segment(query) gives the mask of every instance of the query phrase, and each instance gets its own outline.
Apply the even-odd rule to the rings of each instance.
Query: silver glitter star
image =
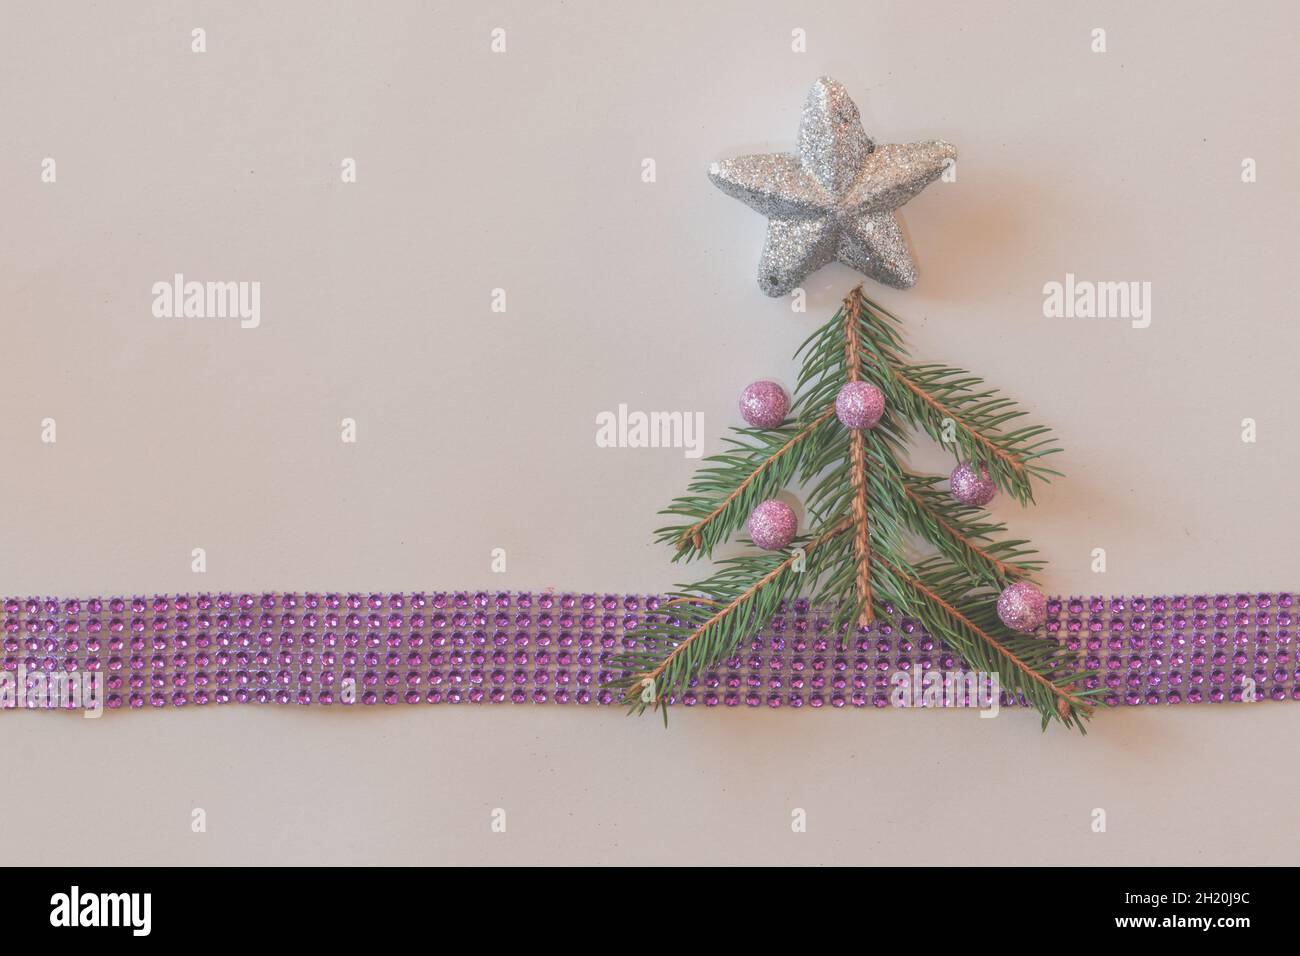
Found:
[[[944,171],[946,161],[955,158],[955,148],[942,140],[904,145],[876,145],[864,132],[858,109],[842,85],[827,76],[816,80],[804,105],[798,139],[798,153],[752,155],[714,163],[709,170],[710,179],[723,191],[769,217],[768,232],[759,267],[758,283],[768,296],[781,296],[796,288],[806,276],[836,259],[884,284],[905,289],[916,283],[916,271],[894,212]]]

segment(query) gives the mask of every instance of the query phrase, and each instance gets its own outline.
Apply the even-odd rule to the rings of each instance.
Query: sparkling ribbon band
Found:
[[[657,626],[673,615],[664,600],[656,596],[450,592],[425,594],[230,594],[78,599],[5,599],[0,699],[5,708],[76,709],[252,703],[340,705],[502,703],[614,704],[621,694],[606,685],[620,677],[611,659],[626,649],[654,644]],[[1293,657],[1293,593],[1050,599],[1045,637],[1072,650],[1074,669],[1101,671],[1087,686],[1105,686],[1101,701],[1110,706],[1300,698],[1300,672]],[[987,690],[987,675],[972,675],[950,649],[905,617],[881,618],[870,629],[835,632],[826,616],[802,600],[790,603],[730,659],[698,680],[674,702],[686,706],[863,707],[952,705],[946,698],[899,694],[972,678]],[[999,706],[1023,704],[1002,691]]]

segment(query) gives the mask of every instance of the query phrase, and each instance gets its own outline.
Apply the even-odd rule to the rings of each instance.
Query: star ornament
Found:
[[[827,76],[815,81],[803,109],[797,152],[746,156],[714,163],[708,173],[715,186],[769,217],[768,229],[758,271],[758,285],[769,296],[782,296],[793,290],[811,273],[836,259],[884,284],[905,290],[916,283],[916,270],[894,212],[940,175],[957,154],[953,146],[941,140],[903,145],[877,145],[865,134],[858,109],[843,86]]]

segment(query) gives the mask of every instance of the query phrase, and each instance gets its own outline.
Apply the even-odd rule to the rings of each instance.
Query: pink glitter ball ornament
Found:
[[[782,501],[775,499],[771,499],[758,503],[747,520],[747,530],[755,545],[762,549],[771,551],[782,550],[790,544],[797,530],[797,519],[792,509]]]
[[[996,493],[996,486],[983,466],[967,461],[959,464],[950,474],[950,491],[954,499],[961,503],[972,506],[984,506],[992,500]]]
[[[869,383],[861,381],[850,381],[843,386],[837,396],[835,404],[837,417],[844,426],[851,429],[869,429],[877,426],[885,408],[885,397],[879,389]]]
[[[999,617],[1005,625],[1013,630],[1024,633],[1035,631],[1044,624],[1046,617],[1046,599],[1043,593],[1031,583],[1022,581],[1010,585],[1002,591],[997,602],[997,611]]]
[[[761,380],[752,383],[745,388],[740,399],[740,408],[744,420],[752,426],[762,428],[775,428],[783,424],[789,407],[789,400],[782,387],[773,381]]]

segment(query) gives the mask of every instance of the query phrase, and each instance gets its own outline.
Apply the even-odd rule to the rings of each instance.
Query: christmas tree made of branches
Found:
[[[1047,427],[1023,423],[1025,412],[970,372],[938,364],[912,364],[900,338],[897,318],[866,297],[858,286],[847,296],[833,318],[809,338],[796,354],[802,365],[793,400],[770,427],[733,427],[726,452],[707,458],[683,494],[662,512],[679,520],[656,534],[680,562],[711,558],[716,548],[748,529],[748,552],[716,561],[714,573],[671,594],[671,614],[649,644],[621,656],[623,698],[634,712],[662,708],[705,671],[728,659],[788,601],[800,595],[830,614],[843,643],[879,617],[913,619],[951,648],[970,670],[997,675],[1002,688],[1040,711],[1045,728],[1052,719],[1082,730],[1094,695],[1057,640],[1041,636],[1043,598],[1031,579],[1043,566],[1026,540],[1005,537],[1006,528],[981,507],[999,489],[1025,506],[1033,502],[1033,483],[1057,475],[1042,460],[1060,450]],[[953,452],[959,464],[951,477],[917,474],[905,464],[908,441],[920,431]],[[776,496],[792,486],[801,490],[806,532],[793,535],[793,513]],[[754,522],[770,510],[778,520]]]

